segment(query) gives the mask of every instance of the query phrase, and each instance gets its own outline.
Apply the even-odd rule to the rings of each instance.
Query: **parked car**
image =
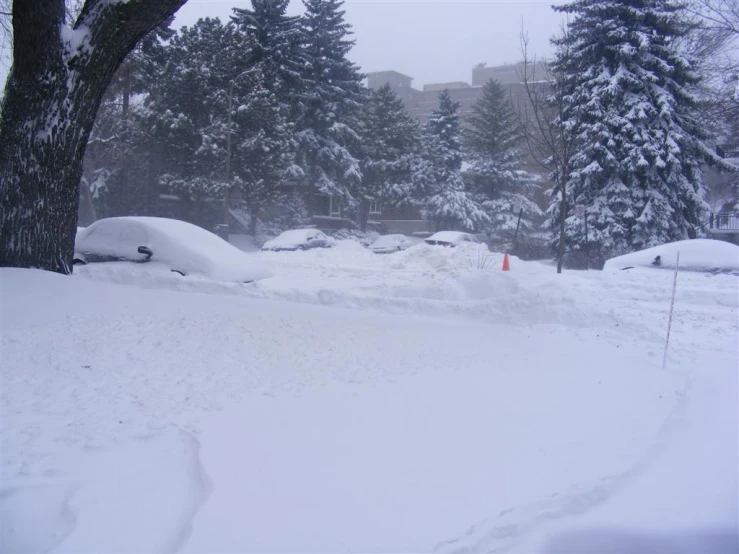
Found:
[[[604,270],[626,270],[638,267],[660,269],[674,269],[677,263],[678,252],[680,270],[716,273],[739,273],[739,246],[723,241],[711,239],[689,239],[660,245],[609,259],[604,263]]]
[[[184,275],[197,275],[220,281],[249,282],[268,277],[272,274],[254,259],[211,232],[184,221],[153,217],[114,217],[99,220],[87,227],[78,231],[75,244],[74,264],[85,264],[109,262],[124,262],[145,263]]]
[[[404,250],[421,242],[419,238],[410,237],[400,234],[389,234],[378,237],[368,248],[375,253],[391,253]]]
[[[432,245],[439,245],[449,247],[455,247],[466,242],[479,244],[480,240],[475,236],[469,233],[454,231],[440,231],[425,239],[425,243]]]
[[[285,231],[277,237],[264,243],[262,251],[288,251],[305,250],[315,248],[328,248],[336,245],[336,241],[322,232],[316,229],[297,229]]]

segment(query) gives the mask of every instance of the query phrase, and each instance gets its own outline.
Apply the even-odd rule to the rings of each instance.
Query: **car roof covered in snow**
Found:
[[[275,238],[265,242],[263,247],[267,248],[272,247],[291,247],[305,244],[308,238],[311,237],[323,235],[323,233],[319,230],[311,228],[306,228],[304,229],[298,229],[288,230],[283,232]]]
[[[152,261],[164,262],[172,268],[188,274],[195,274],[219,281],[251,281],[270,276],[270,272],[255,260],[251,259],[243,252],[211,232],[187,222],[165,218],[132,216],[107,218],[99,220],[78,233],[75,246],[77,252],[124,257],[133,260],[141,257],[137,250],[139,246],[146,246],[153,251]]]
[[[456,231],[440,231],[425,239],[428,240],[451,242],[459,241],[466,237],[470,237],[477,240],[472,234],[464,232]]]
[[[405,242],[409,242],[413,240],[402,234],[389,234],[387,235],[383,235],[379,237],[372,243],[370,247],[379,247],[400,244],[398,243]]]
[[[618,270],[633,267],[651,267],[656,257],[660,256],[660,267],[674,268],[676,264],[678,251],[680,255],[679,264],[681,268],[700,270],[722,269],[733,270],[739,270],[739,246],[724,241],[709,239],[693,239],[669,243],[616,257],[607,260],[604,266],[605,270]]]

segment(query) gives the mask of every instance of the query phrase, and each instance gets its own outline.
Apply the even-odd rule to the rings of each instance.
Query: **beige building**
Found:
[[[446,89],[452,100],[460,103],[460,115],[463,121],[465,117],[471,113],[472,107],[482,95],[482,87],[489,79],[496,79],[505,87],[509,89],[513,103],[518,104],[524,95],[524,88],[522,82],[523,63],[499,66],[487,67],[480,65],[472,69],[472,83],[460,82],[448,82],[424,84],[421,91],[412,87],[413,78],[392,70],[368,73],[368,87],[372,89],[377,88],[387,83],[401,99],[409,113],[423,124],[427,121],[430,114],[438,105],[438,94]],[[536,80],[545,75],[544,64],[540,62],[535,67],[536,73],[530,74]]]

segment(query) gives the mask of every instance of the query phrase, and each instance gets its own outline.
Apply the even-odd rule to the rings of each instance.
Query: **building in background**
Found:
[[[402,100],[410,115],[418,119],[421,124],[426,123],[430,114],[438,105],[438,96],[441,91],[447,90],[452,100],[460,103],[460,114],[463,124],[466,116],[470,114],[472,107],[481,97],[483,85],[490,79],[498,80],[510,93],[512,102],[517,106],[525,97],[525,90],[522,80],[523,62],[501,66],[487,67],[481,64],[472,69],[471,84],[464,82],[448,82],[425,84],[420,91],[412,87],[412,77],[392,70],[369,73],[367,77],[368,88],[375,89],[387,83]],[[540,61],[534,67],[533,80],[546,80],[545,65]]]

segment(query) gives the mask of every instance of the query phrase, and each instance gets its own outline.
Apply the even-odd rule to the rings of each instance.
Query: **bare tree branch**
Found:
[[[534,160],[547,170],[554,185],[554,193],[560,196],[560,212],[558,220],[559,234],[557,253],[557,272],[562,273],[565,250],[565,224],[568,212],[567,184],[571,170],[570,160],[573,154],[574,143],[566,126],[565,100],[560,86],[564,76],[557,74],[555,69],[549,64],[544,66],[542,75],[542,64],[531,58],[528,52],[528,36],[522,28],[520,35],[520,41],[523,64],[519,76],[524,88],[524,103],[518,102],[515,107],[526,143]],[[568,57],[567,29],[562,28],[561,42],[565,51],[560,52],[560,56]]]

